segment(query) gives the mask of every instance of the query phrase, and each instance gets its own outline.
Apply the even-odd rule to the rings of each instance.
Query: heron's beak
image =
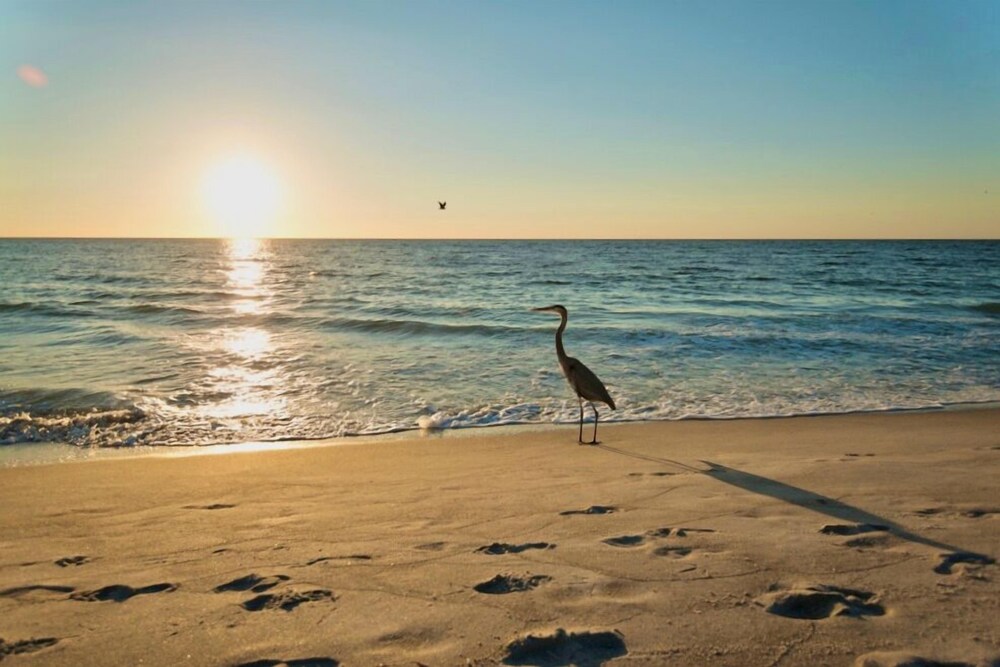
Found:
[[[556,309],[552,306],[549,306],[545,307],[540,307],[532,308],[529,310],[536,312],[552,312]]]

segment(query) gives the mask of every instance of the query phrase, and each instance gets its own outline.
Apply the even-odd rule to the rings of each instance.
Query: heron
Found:
[[[441,210],[445,210],[447,205],[447,201],[438,201],[439,209]]]
[[[578,440],[579,444],[588,444],[594,445],[598,444],[596,437],[599,414],[594,401],[605,403],[613,410],[617,409],[615,403],[602,382],[589,368],[577,359],[568,356],[565,352],[562,339],[562,334],[566,327],[568,319],[567,309],[561,305],[553,305],[544,307],[531,309],[538,312],[552,312],[560,315],[561,321],[556,333],[555,341],[557,357],[564,375],[578,397],[580,412],[579,433]],[[594,431],[592,441],[587,443],[582,440],[583,418],[584,413],[583,404],[584,399],[588,401],[595,415]]]

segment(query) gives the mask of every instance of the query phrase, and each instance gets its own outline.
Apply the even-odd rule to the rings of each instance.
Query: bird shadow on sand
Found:
[[[886,518],[822,495],[768,478],[732,468],[709,461],[700,461],[709,467],[705,474],[717,480],[744,490],[778,499],[843,521],[853,522],[860,525],[876,526],[903,540],[948,552],[942,556],[942,561],[934,570],[940,574],[949,574],[954,563],[966,563],[983,565],[995,562],[993,558],[919,535]]]
[[[679,468],[686,472],[703,474],[708,471],[678,461],[629,451],[600,443],[595,446],[602,450],[637,459],[666,465]]]
[[[951,574],[953,565],[963,563],[974,565],[986,565],[996,563],[994,558],[922,536],[886,518],[811,491],[790,485],[768,478],[705,460],[699,461],[708,468],[702,469],[677,461],[605,446],[601,446],[605,451],[680,468],[688,472],[700,473],[722,482],[746,491],[773,498],[831,517],[863,526],[876,527],[904,540],[947,552],[941,555],[941,561],[933,570],[939,574]]]

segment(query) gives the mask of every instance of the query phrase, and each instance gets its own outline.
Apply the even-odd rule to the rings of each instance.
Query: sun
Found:
[[[203,175],[201,192],[204,205],[224,237],[261,237],[273,234],[274,223],[282,202],[283,194],[280,182],[274,171],[263,161],[252,155],[242,154],[229,157],[210,166]]]

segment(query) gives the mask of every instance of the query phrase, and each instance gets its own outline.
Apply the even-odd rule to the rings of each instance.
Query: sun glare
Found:
[[[282,188],[276,175],[265,163],[254,157],[246,155],[237,155],[216,163],[205,172],[202,182],[202,192],[203,202],[222,235],[236,238],[269,236],[274,233],[274,222],[282,201]]]

